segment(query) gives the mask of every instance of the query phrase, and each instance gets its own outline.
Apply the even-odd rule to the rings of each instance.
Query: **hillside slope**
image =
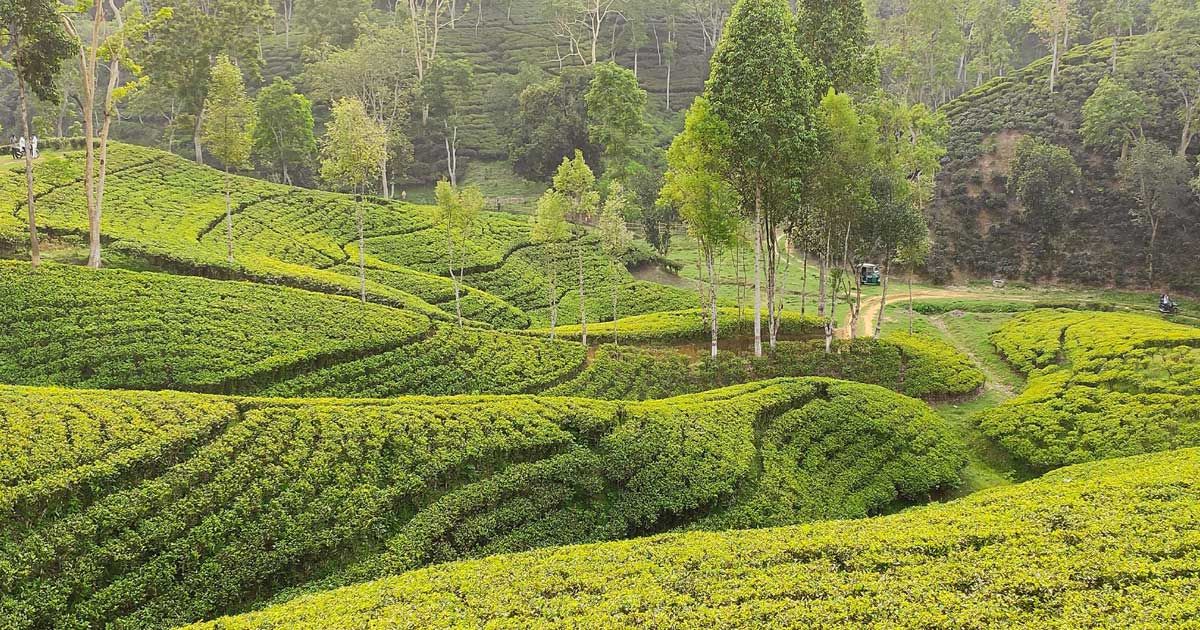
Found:
[[[1196,626],[1200,611],[1200,449],[1071,467],[1017,486],[985,491],[954,503],[914,509],[898,515],[853,522],[825,523],[786,529],[677,535],[592,546],[573,547],[445,565],[306,598],[263,611],[194,627],[225,630],[260,628],[361,628],[365,620],[381,627],[617,628],[622,627],[721,628],[802,627],[843,628],[1188,628]]]
[[[157,628],[248,609],[286,592],[355,583],[438,562],[545,546],[622,538],[688,527],[746,527],[865,516],[901,501],[923,501],[936,489],[955,483],[965,459],[948,426],[926,406],[877,387],[819,379],[766,382],[653,403],[615,403],[563,398],[414,398],[379,402],[243,400],[168,393],[123,393],[0,387],[0,414],[8,428],[0,449],[0,614],[6,628],[115,626]]]
[[[248,178],[236,178],[233,190],[235,264],[226,261],[222,173],[162,151],[117,144],[112,147],[102,230],[109,252],[133,258],[140,265],[171,272],[283,284],[327,293],[358,295],[358,251],[353,196],[294,188]],[[550,301],[551,274],[574,279],[577,272],[573,245],[532,246],[528,243],[529,217],[485,212],[474,235],[466,266],[465,317],[499,328],[523,328],[546,319]],[[434,208],[368,197],[364,220],[369,261],[367,289],[370,301],[419,311],[436,319],[449,319],[454,310],[452,286],[443,256],[447,241],[444,229],[436,225]],[[621,315],[699,307],[695,293],[634,279],[623,267],[614,272],[597,239],[578,229],[571,239],[580,239],[590,272],[584,280],[592,295],[587,304],[590,321],[611,319],[612,307],[608,291],[614,282],[622,285]],[[87,232],[80,153],[72,153],[40,163],[37,169],[38,227],[51,235],[76,239]],[[0,252],[18,253],[29,245],[21,223],[24,177],[13,167],[0,170],[0,206],[10,210],[0,214]],[[580,313],[571,282],[558,282],[562,324],[577,321]]]
[[[1144,286],[1149,230],[1130,217],[1137,200],[1118,185],[1115,158],[1083,147],[1079,131],[1083,105],[1109,71],[1112,41],[1104,40],[1065,53],[1055,94],[1048,93],[1049,59],[1043,59],[1007,77],[998,78],[942,107],[951,127],[947,163],[942,172],[929,219],[937,243],[928,266],[934,277],[943,280],[958,272],[987,277],[1049,279],[1096,285]],[[1041,233],[1023,220],[1023,209],[1015,194],[1009,192],[1010,171],[1018,140],[1032,134],[1070,149],[1083,173],[1082,189],[1072,199],[1072,210],[1047,254]],[[1195,252],[1200,251],[1200,233],[1192,229],[1200,217],[1200,199],[1193,197],[1182,215],[1166,221],[1160,231],[1160,281],[1181,290],[1200,291],[1200,278],[1195,269]],[[1168,112],[1146,125],[1147,136],[1165,141],[1172,148],[1179,143],[1178,122]],[[1164,112],[1175,111],[1180,94],[1166,83],[1154,85]],[[1182,37],[1155,53],[1164,57],[1200,44],[1198,37]],[[1127,56],[1135,42],[1123,40],[1120,53]]]

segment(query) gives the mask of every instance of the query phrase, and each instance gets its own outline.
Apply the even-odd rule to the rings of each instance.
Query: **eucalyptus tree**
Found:
[[[426,109],[431,117],[441,123],[444,131],[443,137],[447,164],[447,172],[451,186],[458,186],[459,160],[459,132],[464,120],[463,105],[470,101],[475,86],[474,69],[470,62],[464,59],[454,60],[438,59],[432,65],[423,83],[422,88]]]
[[[594,217],[600,205],[600,193],[595,189],[596,181],[595,175],[584,159],[582,152],[577,151],[573,159],[564,158],[553,180],[553,191],[560,195],[567,204],[566,212],[575,222],[586,223]],[[585,279],[585,264],[582,238],[576,240],[576,253],[578,272],[578,287],[582,344],[587,347],[588,341]]]
[[[1171,218],[1181,216],[1189,201],[1189,179],[1192,171],[1185,157],[1174,153],[1165,145],[1154,140],[1141,138],[1134,145],[1127,158],[1121,162],[1119,171],[1122,183],[1139,202],[1131,211],[1134,220],[1147,229],[1147,285],[1153,287],[1156,281],[1156,270],[1157,246],[1163,224]]]
[[[131,58],[129,43],[145,36],[146,32],[172,16],[172,9],[161,9],[151,20],[144,17],[139,3],[128,3],[122,8],[117,6],[115,0],[107,0],[107,4],[90,0],[77,0],[62,15],[64,29],[78,45],[78,72],[71,74],[81,82],[78,89],[84,140],[84,166],[83,181],[88,212],[89,232],[89,255],[87,265],[92,268],[101,267],[101,224],[107,167],[108,141],[118,102],[128,98],[145,85],[141,65]],[[102,94],[101,125],[97,134],[95,118],[99,75],[102,64],[108,77]],[[85,41],[77,29],[74,19],[86,16],[91,13],[90,37]],[[115,27],[109,28],[110,13]],[[122,82],[123,74],[128,74],[128,81]],[[127,22],[122,11],[130,14]]]
[[[1034,30],[1051,51],[1051,63],[1049,81],[1049,92],[1055,92],[1057,75],[1059,70],[1062,55],[1069,48],[1072,23],[1078,19],[1076,5],[1078,0],[1027,0],[1030,4],[1030,19]]]
[[[545,265],[550,278],[548,289],[549,295],[551,340],[556,338],[559,295],[557,279],[557,251],[560,245],[570,237],[566,216],[570,203],[560,192],[550,189],[539,199],[533,219],[530,239],[533,244],[541,246],[543,252]]]
[[[204,126],[202,132],[201,142],[222,165],[224,172],[224,195],[226,214],[227,254],[229,264],[234,262],[234,244],[231,193],[230,170],[249,167],[255,116],[254,104],[247,95],[242,73],[225,55],[218,57],[211,71],[211,79],[203,112]]]
[[[622,261],[633,242],[633,235],[627,226],[627,216],[633,206],[633,199],[620,182],[613,180],[598,219],[598,225],[604,252],[607,254],[611,268],[610,283],[612,302],[612,323],[613,345],[619,345],[618,329],[619,315],[619,296],[623,278],[620,272]]]
[[[460,190],[450,182],[443,180],[436,185],[435,193],[438,223],[446,231],[447,241],[447,263],[453,286],[458,325],[461,330],[464,324],[461,300],[462,282],[465,268],[466,250],[469,235],[484,205],[484,197],[478,188],[473,186]]]
[[[829,87],[841,92],[873,88],[880,81],[877,55],[867,28],[867,19],[862,0],[797,0],[798,27],[796,31],[801,52],[809,58],[818,73],[817,88],[821,94]]]
[[[329,184],[355,194],[356,224],[357,229],[360,287],[360,300],[366,302],[364,215],[362,196],[372,179],[377,176],[388,151],[388,134],[386,129],[370,116],[362,102],[352,98],[344,98],[334,104],[331,120],[327,127],[321,151],[322,161],[320,172],[322,179]]]
[[[256,97],[255,106],[257,124],[254,129],[252,155],[264,167],[278,170],[281,183],[293,184],[292,174],[310,164],[317,152],[314,120],[311,101],[305,96],[296,92],[293,84],[277,76],[272,84],[262,89]]]
[[[636,77],[632,72],[613,63],[604,63],[596,66],[595,73],[585,97],[587,106],[589,139],[594,144],[603,148],[601,158],[605,176],[610,179],[627,179],[632,169],[631,165],[646,149],[647,137],[652,129],[646,121],[647,94],[639,85]]]
[[[1145,136],[1144,123],[1149,120],[1154,110],[1152,99],[1147,98],[1113,77],[1105,77],[1083,106],[1083,120],[1080,130],[1085,146],[1110,150],[1119,149],[1121,159],[1126,158],[1130,144],[1139,138]]]
[[[66,60],[77,52],[78,42],[72,40],[62,27],[59,15],[60,3],[56,0],[0,0],[0,18],[3,22],[0,34],[0,58],[3,66],[12,70],[16,77],[23,137],[32,138],[30,127],[29,91],[45,102],[57,104],[61,97],[54,78]],[[35,268],[40,262],[40,246],[36,221],[33,163],[32,151],[27,150],[24,157],[31,263]]]
[[[269,28],[273,13],[269,0],[207,0],[203,2],[192,0],[141,0],[146,13],[156,13],[162,9],[171,9],[172,17],[158,25],[138,43],[138,57],[144,59],[146,72],[154,83],[171,91],[181,111],[192,119],[195,160],[203,164],[202,132],[204,127],[203,113],[212,65],[222,53],[238,65],[254,81],[261,75],[262,60],[259,54],[259,35],[262,29]]]
[[[669,165],[661,195],[662,202],[676,206],[692,237],[698,242],[707,280],[707,289],[704,296],[708,310],[712,358],[718,355],[719,313],[717,300],[720,279],[715,267],[717,257],[735,245],[742,223],[736,211],[739,201],[736,190],[724,179],[728,169],[727,147],[731,141],[728,126],[713,114],[709,103],[702,96],[694,102],[687,115],[683,132],[674,139],[667,155]]]
[[[766,261],[768,312],[774,322],[777,259],[775,255],[776,231],[789,204],[780,202],[786,182],[804,170],[814,157],[816,141],[812,115],[815,71],[797,47],[796,22],[786,0],[743,0],[736,5],[712,60],[712,69],[705,91],[714,115],[728,123],[729,131],[727,180],[739,191],[743,212],[752,218],[755,236],[754,321],[755,355],[762,356],[762,286],[765,243],[769,249]],[[771,326],[770,341],[775,342],[775,326]]]

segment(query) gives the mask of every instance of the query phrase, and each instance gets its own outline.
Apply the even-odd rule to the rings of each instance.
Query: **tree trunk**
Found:
[[[706,253],[706,259],[709,277],[709,295],[710,317],[711,347],[711,357],[716,358],[718,355],[718,333],[719,335],[717,296],[717,284],[718,280],[715,271],[715,254],[710,248]]]
[[[81,69],[83,73],[82,110],[84,137],[84,179],[85,197],[89,227],[89,255],[87,264],[89,268],[96,269],[100,268],[99,251],[99,216],[96,198],[95,155],[94,88],[94,75],[89,77],[88,65],[85,61]]]
[[[1159,225],[1159,221],[1151,215],[1151,236],[1148,255],[1148,266],[1149,286],[1153,288],[1155,280],[1155,266],[1156,244]]]
[[[588,347],[587,316],[585,298],[584,271],[582,237],[577,243],[578,276],[579,282],[580,318],[582,342],[584,347]]]
[[[886,311],[888,291],[890,280],[890,255],[888,260],[885,264],[884,274],[882,284],[882,291],[880,309],[878,313],[873,336],[877,339],[880,337],[884,315],[885,309]]]
[[[203,149],[201,139],[202,135],[203,115],[203,111],[202,109],[196,113],[193,140],[194,138],[195,158],[197,164],[204,164],[203,153]]]
[[[447,225],[447,246],[449,266],[449,270],[454,292],[458,327],[463,329],[463,320],[459,277],[455,275],[454,255],[453,238]]]
[[[359,268],[360,290],[360,299],[362,303],[366,303],[365,255],[364,219],[361,195],[356,195],[356,217],[359,247]]]
[[[762,345],[762,297],[761,293],[762,259],[762,246],[763,242],[762,225],[762,183],[757,183],[755,191],[755,212],[754,289],[754,352],[756,357],[763,356]]]
[[[807,296],[807,292],[808,280],[807,273],[809,265],[809,256],[807,246],[807,244],[803,244],[803,261],[802,284],[801,317],[806,316]]]
[[[908,286],[908,331],[910,335],[913,334],[914,328],[914,317],[913,284],[913,270],[910,265],[907,282]]]
[[[381,162],[380,166],[381,180],[381,193],[384,199],[390,199],[390,189],[387,166],[388,160],[386,155]]]
[[[619,293],[620,286],[619,279],[619,271],[617,267],[617,263],[614,261],[613,265],[614,279],[612,295],[613,318],[612,322],[613,338],[613,342],[614,346],[619,346],[618,329],[618,315]]]
[[[550,324],[551,326],[551,340],[556,340],[556,334],[558,307],[557,275],[551,266],[550,300],[551,316]]]
[[[1115,75],[1117,71],[1117,67],[1119,43],[1118,37],[1114,35],[1112,44],[1110,64],[1111,68],[1111,74]]]
[[[1191,144],[1193,137],[1192,129],[1193,119],[1195,118],[1193,110],[1195,105],[1188,107],[1184,116],[1184,123],[1181,135],[1179,150],[1178,155],[1183,158],[1187,158],[1187,152]]]
[[[28,107],[28,96],[23,78],[18,74],[18,88],[22,129],[27,142],[24,158],[25,174],[27,192],[28,224],[31,252],[31,266],[36,269],[40,263],[40,246],[36,222],[34,182],[32,155],[32,149],[28,139],[31,138]]]
[[[226,212],[227,242],[227,255],[229,264],[233,264],[235,260],[234,255],[234,247],[233,226],[231,204],[230,177],[228,167],[226,167],[224,178],[224,192]]]
[[[1056,33],[1052,39],[1052,61],[1050,79],[1050,92],[1054,93],[1059,60],[1059,41]]]
[[[778,261],[778,248],[774,226],[769,219],[764,227],[765,240],[768,313],[768,339],[769,347],[773,352],[777,346],[777,337],[779,325],[779,317],[776,299],[778,291],[777,283]]]

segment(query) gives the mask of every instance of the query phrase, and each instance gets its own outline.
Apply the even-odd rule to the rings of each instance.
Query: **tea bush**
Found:
[[[625,538],[686,527],[751,526],[866,516],[900,501],[922,501],[938,488],[954,483],[965,458],[944,422],[922,404],[876,387],[819,379],[768,382],[651,403],[614,403],[564,398],[406,398],[378,402],[243,400],[176,394],[0,388],[0,413],[22,438],[0,450],[5,484],[0,487],[0,616],[8,627],[166,627],[253,607],[276,596],[373,579],[442,561],[562,544]]]
[[[265,610],[194,626],[214,630],[356,628],[367,622],[382,627],[582,627],[758,628],[762,627],[907,628],[975,627],[979,628],[1192,627],[1200,610],[1200,526],[1200,484],[1200,450],[1194,449],[1070,467],[1025,484],[984,491],[962,500],[863,521],[821,523],[781,529],[668,535],[649,539],[553,549],[438,566],[340,590],[308,596]]]
[[[980,416],[983,430],[1032,467],[1043,469],[1092,460],[1200,445],[1200,330],[1151,317],[1131,314],[1042,310],[1019,315],[994,334],[993,343],[1012,364],[1030,375],[1028,387],[1020,396]]]
[[[35,272],[25,263],[0,262],[0,382],[30,385],[61,385],[74,387],[232,391],[347,357],[376,353],[402,345],[423,335],[430,326],[430,319],[418,314],[302,291],[251,284],[111,270],[96,271],[47,263]]]

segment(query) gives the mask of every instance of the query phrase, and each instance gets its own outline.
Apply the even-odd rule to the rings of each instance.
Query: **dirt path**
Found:
[[[949,329],[945,322],[944,316],[930,317],[930,322],[950,340],[955,348],[969,358],[972,363],[985,375],[984,389],[995,392],[1002,397],[1002,401],[1008,400],[1017,394],[1012,387],[1003,382],[1002,378],[998,375]]]
[[[859,336],[869,336],[873,333],[875,323],[880,311],[884,307],[882,296],[865,299],[859,317]],[[985,297],[979,294],[961,290],[939,289],[921,289],[912,291],[912,300],[927,299],[968,299]],[[887,301],[888,305],[909,300],[909,295],[907,291],[903,291],[898,294],[889,295]],[[839,327],[837,335],[842,339],[848,339],[852,336],[848,320],[845,326]]]

